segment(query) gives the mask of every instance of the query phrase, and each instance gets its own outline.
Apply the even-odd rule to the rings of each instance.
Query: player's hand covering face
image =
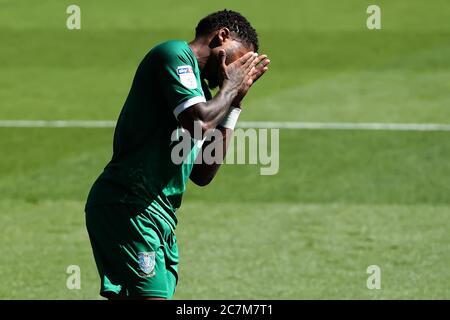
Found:
[[[258,57],[257,53],[252,52],[248,52],[240,58],[229,64],[226,63],[226,59],[227,55],[225,50],[221,50],[219,53],[219,75],[222,83],[220,84],[223,85],[226,81],[234,88],[238,89],[246,83],[250,83],[252,80],[251,76],[256,65],[257,57]]]
[[[259,55],[250,51],[245,53],[238,58],[236,58],[236,53],[231,55],[231,60],[229,54],[224,50],[219,50],[219,63],[218,70],[221,87],[226,82],[228,82],[238,89],[238,94],[233,103],[234,106],[240,106],[241,101],[255,81],[256,81],[268,70],[268,66],[270,62],[266,55]]]
[[[240,107],[242,99],[243,99],[252,85],[268,70],[268,66],[270,62],[266,55],[257,55],[251,63],[251,69],[242,83],[239,88],[238,94],[233,102],[233,106]]]
[[[249,72],[254,72],[251,76],[251,83],[247,84],[249,86],[266,72],[269,61],[266,55],[256,56],[258,57],[246,56],[250,52],[254,51],[253,45],[244,43],[234,34],[227,28],[223,28],[218,30],[211,39],[209,45],[212,49],[208,60],[202,73],[202,77],[208,81],[208,85],[211,90],[217,87],[222,87],[224,79],[227,79],[225,66],[231,66],[240,59],[243,65],[249,59],[251,59],[252,67],[254,67],[259,64],[255,71],[250,68]]]
[[[221,49],[218,53],[218,84],[221,88],[225,81],[229,82],[234,86],[236,85],[239,89],[239,93],[237,99],[240,101],[245,96],[252,84],[262,76],[268,69],[270,61],[266,55],[259,55],[246,49],[240,43],[237,48],[225,50]]]

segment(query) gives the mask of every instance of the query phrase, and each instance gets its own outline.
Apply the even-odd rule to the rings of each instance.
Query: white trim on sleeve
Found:
[[[173,112],[176,118],[178,118],[178,116],[181,112],[198,103],[206,102],[206,100],[204,96],[196,96],[194,97],[189,99],[183,102],[176,107]]]

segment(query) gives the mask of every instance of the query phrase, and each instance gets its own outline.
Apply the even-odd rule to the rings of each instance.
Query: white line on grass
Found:
[[[107,128],[114,127],[116,123],[115,121],[105,120],[0,120],[0,127],[42,127],[73,128]]]
[[[321,122],[242,122],[239,127],[246,128],[269,128],[292,129],[304,129],[327,130],[381,130],[404,131],[450,131],[450,124],[412,124],[390,123],[343,123]]]
[[[291,129],[335,130],[381,130],[404,131],[450,131],[450,124],[413,124],[391,123],[343,123],[321,122],[261,122],[242,122],[238,123],[238,127],[243,128],[268,128]],[[113,128],[117,122],[110,120],[0,120],[0,127],[9,127],[14,128],[27,127],[42,127],[65,128]]]

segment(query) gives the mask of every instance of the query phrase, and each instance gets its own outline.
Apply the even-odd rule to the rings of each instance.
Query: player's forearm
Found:
[[[225,82],[221,89],[218,92],[210,101],[206,102],[204,108],[202,108],[201,121],[203,121],[208,129],[212,129],[216,128],[223,119],[228,112],[229,108],[236,97],[238,93],[238,87],[234,86],[230,82]]]
[[[216,139],[209,141],[207,141],[203,144],[201,153],[197,156],[201,158],[194,164],[193,169],[190,175],[190,179],[196,184],[200,186],[206,186],[213,180],[225,158],[227,149],[232,138],[233,131],[232,129],[221,127],[220,125],[215,129],[221,132],[220,139]],[[203,150],[207,148],[211,150],[221,150],[221,156],[218,160],[216,153],[216,158],[214,162],[209,164],[205,162],[205,156],[209,156],[204,154],[203,155]]]
[[[229,111],[230,107],[238,94],[238,87],[230,82],[226,80],[223,85],[215,96],[210,100],[206,102],[196,104],[180,114],[179,119],[182,126],[192,134],[194,134],[194,126],[200,126],[203,133],[209,130],[216,128],[221,122]]]

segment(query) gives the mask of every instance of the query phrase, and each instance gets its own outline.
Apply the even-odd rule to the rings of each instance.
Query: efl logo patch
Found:
[[[191,66],[187,65],[183,66],[181,66],[177,67],[177,73],[180,79],[180,81],[183,85],[184,86],[189,89],[196,89],[197,87],[197,80],[195,76],[194,72]]]
[[[149,277],[153,277],[155,274],[155,267],[156,261],[155,252],[139,252],[138,255],[138,259],[139,267],[141,271],[141,276]]]

